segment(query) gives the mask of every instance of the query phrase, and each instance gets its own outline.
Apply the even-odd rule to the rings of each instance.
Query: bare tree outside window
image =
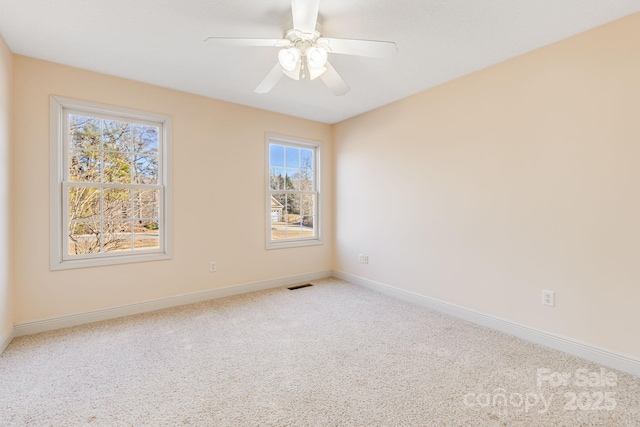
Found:
[[[74,255],[133,250],[159,247],[159,205],[160,191],[157,187],[158,182],[159,142],[159,128],[155,126],[77,114],[68,114],[69,142],[69,159],[67,197],[67,207],[69,254]]]

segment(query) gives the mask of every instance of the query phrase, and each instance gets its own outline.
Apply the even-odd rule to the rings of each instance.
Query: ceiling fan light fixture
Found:
[[[309,69],[314,70],[320,70],[324,68],[327,61],[327,52],[324,48],[316,47],[311,47],[306,50],[307,61]]]
[[[300,51],[295,47],[284,49],[279,51],[278,57],[280,65],[282,66],[284,70],[289,71],[294,71],[299,61],[301,56]]]
[[[302,67],[302,65],[301,61],[298,61],[295,66],[293,70],[287,70],[283,68],[282,72],[289,77],[295,80],[300,80],[300,76]]]

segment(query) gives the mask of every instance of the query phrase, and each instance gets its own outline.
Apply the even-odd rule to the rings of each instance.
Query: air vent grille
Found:
[[[295,290],[299,289],[313,286],[313,285],[308,283],[306,284],[298,285],[291,287],[287,288],[290,290]]]

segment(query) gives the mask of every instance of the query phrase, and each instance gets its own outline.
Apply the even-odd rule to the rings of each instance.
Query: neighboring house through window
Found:
[[[51,96],[51,269],[59,269],[154,260],[170,258],[169,230],[170,198],[169,153],[171,120],[168,116]]]
[[[271,196],[271,219],[272,223],[277,223],[282,221],[284,207],[275,197]]]
[[[319,174],[320,166],[320,144],[315,142],[268,134],[267,142],[267,249],[320,244]]]

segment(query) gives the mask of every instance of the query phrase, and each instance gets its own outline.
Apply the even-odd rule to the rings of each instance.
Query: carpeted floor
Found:
[[[0,426],[330,426],[640,426],[640,378],[612,370],[338,280],[330,279],[314,282],[314,286],[292,291],[282,288],[243,295],[15,339],[0,358]]]

